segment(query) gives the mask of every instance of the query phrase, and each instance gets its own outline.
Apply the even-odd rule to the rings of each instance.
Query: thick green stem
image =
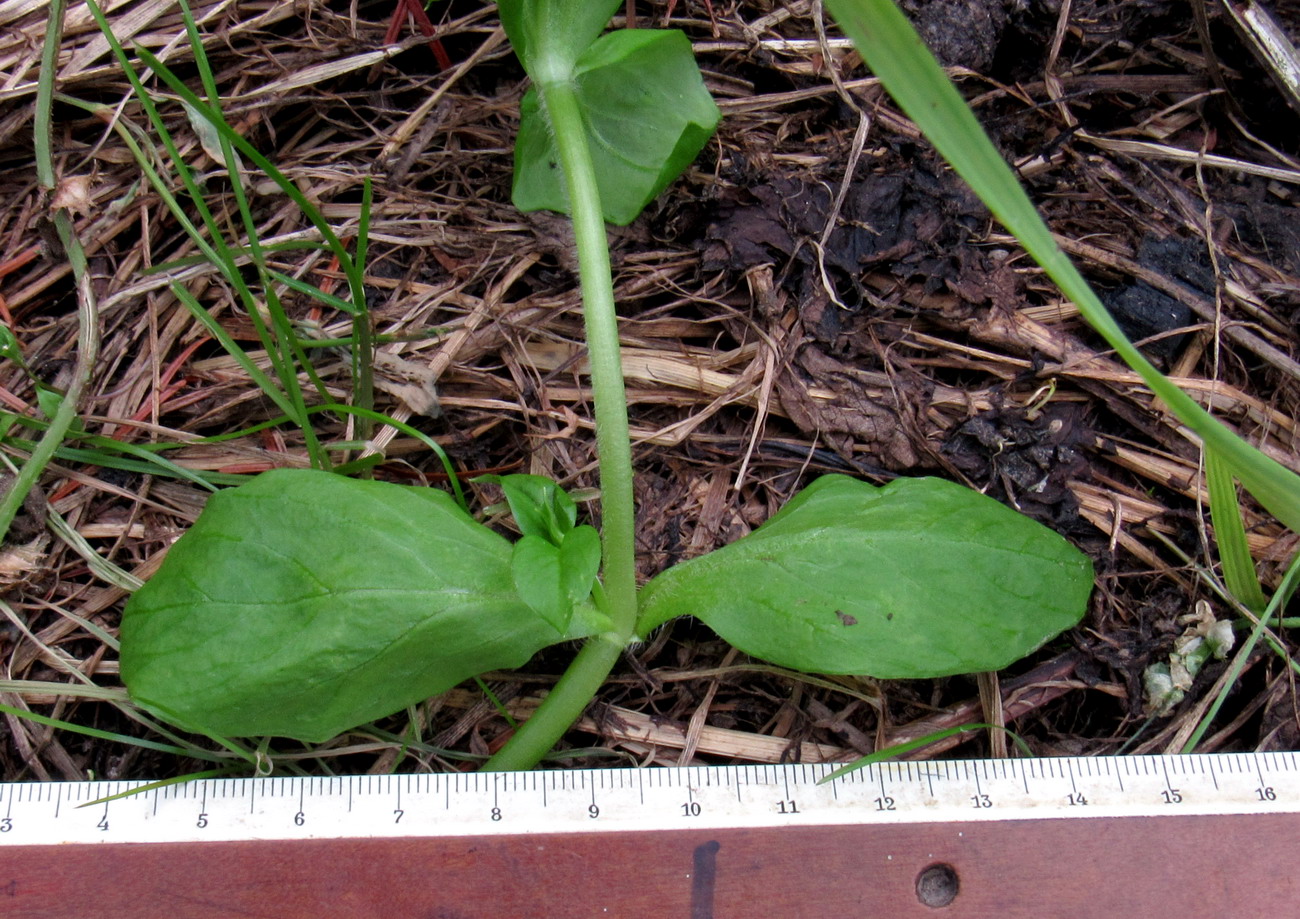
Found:
[[[594,170],[574,86],[569,81],[539,84],[542,102],[554,133],[567,186],[578,256],[595,416],[601,492],[604,590],[612,623],[611,631],[590,639],[536,713],[484,767],[493,770],[530,769],[547,753],[588,705],[618,659],[621,650],[634,635],[637,610],[635,571],[633,476],[628,422],[607,238]]]

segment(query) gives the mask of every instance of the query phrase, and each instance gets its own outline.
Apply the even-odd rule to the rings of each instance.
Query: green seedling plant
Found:
[[[1079,621],[1092,586],[1089,560],[1053,531],[970,489],[934,478],[902,479],[882,487],[836,475],[820,477],[754,533],[725,548],[666,570],[637,590],[634,547],[633,471],[605,222],[627,223],[694,160],[719,120],[684,35],[671,30],[604,31],[618,0],[502,0],[498,8],[508,36],[533,84],[522,106],[513,198],[521,209],[554,209],[570,215],[578,255],[599,457],[601,531],[578,522],[576,504],[555,483],[527,475],[496,478],[522,537],[512,544],[443,492],[348,478],[323,470],[275,470],[215,496],[157,573],[127,604],[121,627],[121,675],[135,703],[180,727],[216,736],[283,736],[316,743],[427,698],[485,670],[520,666],[542,647],[581,639],[583,646],[540,708],[486,765],[494,769],[530,768],[544,756],[595,695],[626,647],[672,619],[694,615],[738,648],[779,665],[810,671],[921,679],[1005,667]]]
[[[657,30],[603,32],[618,0],[501,0],[502,23],[533,85],[522,105],[513,200],[522,210],[551,209],[570,215],[577,247],[600,461],[601,532],[579,522],[575,504],[555,483],[526,475],[497,478],[521,536],[512,544],[442,492],[345,478],[327,470],[279,470],[217,494],[159,571],[128,603],[121,629],[123,679],[137,705],[181,727],[215,736],[286,736],[314,743],[411,705],[485,670],[519,666],[544,646],[581,640],[583,646],[538,711],[486,765],[501,769],[530,768],[549,750],[595,694],[626,647],[672,619],[694,615],[740,649],[788,668],[917,679],[1002,668],[1079,621],[1092,585],[1088,559],[1051,531],[971,490],[935,479],[901,479],[881,488],[837,475],[817,479],[751,536],[636,585],[631,457],[605,223],[626,223],[687,168],[711,135],[718,119],[683,34]],[[827,5],[891,94],[1123,358],[1206,446],[1211,502],[1229,587],[1247,608],[1278,616],[1282,591],[1265,604],[1246,551],[1232,480],[1239,481],[1286,525],[1300,526],[1300,479],[1226,429],[1153,368],[1126,339],[1060,249],[950,81],[890,0],[827,0]],[[213,88],[202,101],[147,56],[149,66],[228,144],[251,158],[255,152],[219,119]],[[298,395],[285,392],[284,413],[303,422],[312,412]],[[282,349],[282,364],[292,369],[306,360]]]

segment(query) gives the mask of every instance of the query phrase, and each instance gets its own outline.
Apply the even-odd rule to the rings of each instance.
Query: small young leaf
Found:
[[[38,406],[47,419],[53,419],[65,398],[62,393],[39,384],[36,389],[36,397]]]
[[[575,528],[566,535],[560,549],[561,578],[564,591],[571,602],[575,604],[587,599],[592,592],[594,582],[599,571],[601,559],[601,543],[599,533],[591,526],[584,525]]]
[[[632,222],[645,206],[688,167],[712,135],[721,114],[704,86],[689,40],[679,30],[618,30],[602,37],[580,56],[575,66],[577,91],[594,164],[605,219],[620,226]],[[516,144],[513,201],[521,211],[548,210],[569,213],[569,204],[551,131],[534,88],[521,102],[521,123]]]
[[[865,674],[881,678],[923,678],[999,669],[1029,653],[1081,619],[1092,584],[1091,562],[1059,535],[987,497],[956,484],[932,478],[900,479],[881,489],[843,476],[830,475],[819,478],[758,530],[731,545],[663,572],[643,588],[638,633],[644,636],[657,625],[681,615],[696,616],[741,650],[780,665],[812,672]]]
[[[443,491],[350,479],[320,471],[276,470],[212,497],[196,524],[170,551],[160,571],[128,602],[121,626],[121,675],[135,702],[182,727],[229,736],[278,735],[315,743],[434,695],[484,670],[518,667],[544,646],[591,632],[564,633],[543,621],[518,597],[511,579],[511,546],[505,539],[473,520]],[[593,617],[583,616],[575,624],[590,628]]]
[[[8,325],[0,322],[0,358],[11,361],[19,367],[25,370],[26,366],[18,340]]]
[[[575,503],[555,481],[543,476],[514,474],[503,476],[480,476],[476,481],[494,482],[502,488],[514,519],[522,535],[540,537],[557,548],[576,523],[577,512]]]
[[[560,549],[543,538],[535,535],[525,535],[514,544],[511,563],[511,571],[514,585],[521,599],[539,616],[557,630],[565,629],[572,612],[572,601],[568,599],[562,585]]]
[[[36,387],[36,397],[38,406],[47,419],[53,420],[64,402],[65,397],[63,393],[38,383]],[[73,435],[84,433],[84,427],[80,417],[74,417],[68,428],[68,434]]]
[[[569,532],[558,547],[537,535],[526,535],[515,543],[511,563],[512,578],[519,595],[537,614],[559,631],[567,631],[576,604],[588,600],[600,565],[601,549],[599,535],[592,527],[583,525]]]

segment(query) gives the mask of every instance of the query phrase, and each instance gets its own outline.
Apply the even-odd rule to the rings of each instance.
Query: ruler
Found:
[[[213,780],[150,789],[105,801],[143,785],[129,782],[0,784],[0,917],[168,917],[364,917],[446,919],[605,917],[720,919],[724,917],[1107,917],[1174,915],[1181,917],[1300,916],[1300,884],[1292,862],[1300,850],[1300,754],[1270,754],[883,763],[825,783],[831,765],[804,765]]]

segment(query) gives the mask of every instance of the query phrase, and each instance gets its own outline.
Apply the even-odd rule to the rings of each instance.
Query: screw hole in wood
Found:
[[[924,905],[934,908],[946,907],[953,902],[959,892],[959,879],[956,871],[951,865],[940,863],[925,868],[917,877],[916,886],[918,900]]]

